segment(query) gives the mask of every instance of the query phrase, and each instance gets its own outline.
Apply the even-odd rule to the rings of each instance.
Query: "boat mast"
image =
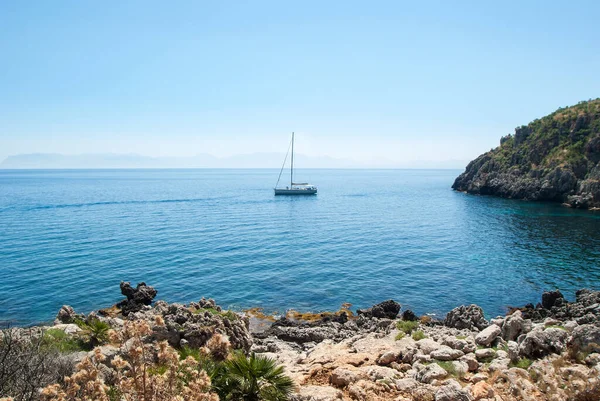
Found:
[[[294,153],[294,131],[292,134],[292,148],[291,159],[291,163],[290,182],[290,189],[292,189],[293,185],[293,171]]]

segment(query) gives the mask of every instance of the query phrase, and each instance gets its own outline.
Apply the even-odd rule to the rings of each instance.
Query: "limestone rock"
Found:
[[[68,324],[73,323],[77,315],[72,307],[68,305],[63,305],[58,312],[55,320],[55,324]]]
[[[417,346],[422,350],[424,354],[430,354],[434,351],[440,348],[442,345],[431,339],[427,338],[420,340],[416,342]]]
[[[447,372],[441,367],[437,363],[433,363],[428,365],[417,373],[416,378],[419,381],[423,383],[431,383],[433,380],[445,378],[447,376]]]
[[[343,388],[355,382],[359,379],[359,376],[355,373],[347,369],[341,367],[337,367],[332,373],[330,377],[330,383],[337,387]]]
[[[462,305],[450,311],[445,318],[444,323],[446,326],[461,329],[467,329],[471,330],[474,328],[481,330],[488,326],[488,323],[484,316],[483,311],[478,305],[470,305],[468,306]]]
[[[494,392],[493,388],[489,384],[484,381],[479,381],[473,385],[471,389],[471,393],[475,401],[478,401],[483,399],[490,398],[490,399],[494,397]]]
[[[409,393],[419,386],[419,382],[412,378],[402,378],[404,379],[399,379],[395,381],[396,387],[398,391],[405,393]]]
[[[495,357],[496,353],[493,349],[487,348],[482,348],[484,349],[479,349],[475,351],[475,355],[478,361],[479,360],[483,360],[490,359]]]
[[[71,335],[79,332],[83,330],[80,327],[75,324],[58,324],[52,327],[55,329],[59,329],[64,331],[67,335]]]
[[[574,328],[571,339],[569,342],[569,346],[573,351],[574,353],[585,352],[600,352],[600,326],[589,324],[581,325]]]
[[[326,386],[319,386],[311,385],[309,386],[302,386],[297,394],[293,394],[290,398],[290,401],[334,401],[343,399],[343,393],[339,390],[332,387]]]
[[[430,356],[435,359],[442,361],[449,361],[457,359],[463,356],[465,354],[461,351],[457,350],[451,348],[447,346],[441,346],[440,348],[432,352],[431,352]]]
[[[439,387],[435,394],[435,401],[473,401],[474,399],[472,395],[468,392],[462,389],[459,383],[454,380],[448,380],[443,386]]]
[[[519,345],[519,352],[522,356],[537,358],[542,357],[551,353],[555,353],[560,354],[566,347],[568,333],[564,330],[557,328],[551,328],[544,330],[535,330],[527,334],[525,338]]]
[[[486,328],[476,335],[475,340],[478,344],[482,345],[487,346],[492,343],[501,332],[502,331],[500,327],[496,325],[492,324]]]
[[[513,341],[518,338],[518,335],[525,334],[531,330],[531,320],[527,320],[523,319],[521,310],[517,310],[512,314],[505,319],[502,328],[502,335],[503,339],[509,341]]]
[[[479,362],[478,362],[476,357],[474,353],[469,353],[459,358],[459,360],[466,363],[468,367],[468,371],[473,372],[478,370],[479,366]]]
[[[393,351],[388,351],[381,355],[377,361],[378,364],[383,365],[388,365],[393,362],[397,360],[398,356],[399,356],[397,352]]]

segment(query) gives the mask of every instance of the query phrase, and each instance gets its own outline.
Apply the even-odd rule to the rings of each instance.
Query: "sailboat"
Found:
[[[288,148],[288,152],[285,157],[279,176],[277,183],[274,189],[274,195],[312,195],[317,194],[317,187],[308,183],[296,183],[293,181],[294,165],[294,133],[292,133],[291,146],[291,154],[290,177],[290,185],[283,188],[278,188],[279,183],[286,163],[290,148]]]

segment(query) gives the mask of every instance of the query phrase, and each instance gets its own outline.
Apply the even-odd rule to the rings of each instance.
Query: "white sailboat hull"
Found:
[[[277,195],[313,195],[317,194],[317,189],[315,188],[310,188],[302,189],[304,188],[283,189],[279,189],[275,188],[274,190],[274,194]]]

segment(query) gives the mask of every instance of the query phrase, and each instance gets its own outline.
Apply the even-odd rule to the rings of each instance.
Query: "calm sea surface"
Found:
[[[110,305],[120,299],[119,281],[145,282],[158,288],[160,300],[186,302],[212,296],[221,305],[238,309],[261,306],[268,311],[337,309],[345,301],[362,308],[391,297],[419,313],[444,313],[462,303],[478,303],[490,317],[504,312],[507,306],[538,301],[543,290],[559,288],[571,299],[578,287],[600,289],[600,213],[571,210],[560,206],[466,195],[449,189],[459,170],[298,170],[297,178],[319,184],[317,197],[273,197],[272,189],[279,170],[135,170],[7,171],[0,171],[0,320],[25,324],[52,320],[62,304],[69,304],[82,313]]]

